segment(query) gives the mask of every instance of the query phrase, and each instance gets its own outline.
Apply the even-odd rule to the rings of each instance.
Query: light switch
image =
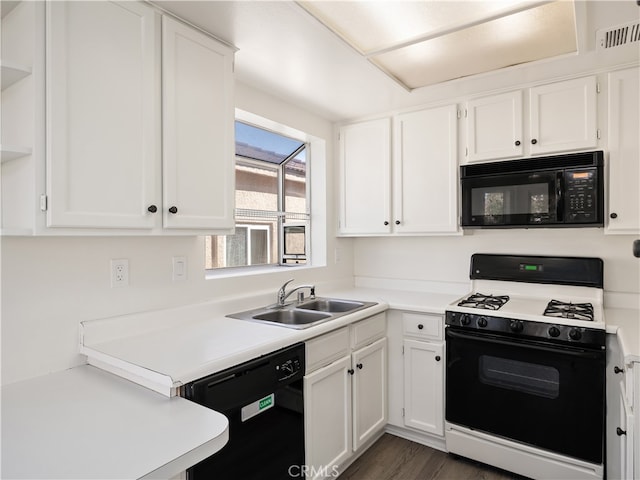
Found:
[[[187,262],[186,257],[173,257],[172,261],[173,263],[173,281],[183,281],[187,279]]]

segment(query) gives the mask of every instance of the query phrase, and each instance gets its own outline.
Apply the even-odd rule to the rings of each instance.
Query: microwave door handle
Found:
[[[557,172],[556,177],[556,186],[555,184],[556,192],[556,221],[560,222],[564,220],[564,197],[563,193],[564,187],[564,172]]]

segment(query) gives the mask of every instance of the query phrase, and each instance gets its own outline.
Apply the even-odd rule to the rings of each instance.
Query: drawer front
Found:
[[[305,342],[306,352],[306,372],[307,374],[336,360],[349,354],[350,353],[349,332],[349,327],[344,327],[340,329],[333,331],[312,339]]]
[[[385,336],[386,334],[386,318],[385,313],[381,313],[351,325],[352,332],[351,337],[351,345],[353,349],[356,349],[369,344],[376,340]]]
[[[438,315],[430,315],[404,312],[402,315],[404,336],[405,335],[435,340],[443,340],[443,317]]]

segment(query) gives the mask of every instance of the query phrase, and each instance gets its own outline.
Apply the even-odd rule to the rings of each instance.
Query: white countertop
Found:
[[[453,295],[366,289],[351,289],[346,291],[330,292],[323,296],[364,301],[375,301],[377,305],[332,320],[320,325],[300,330],[228,318],[218,313],[193,320],[188,317],[202,317],[201,312],[176,309],[171,315],[183,319],[178,323],[172,320],[167,323],[158,322],[156,329],[140,328],[139,333],[131,335],[113,335],[105,332],[105,321],[100,321],[102,331],[99,335],[91,334],[92,322],[84,322],[83,327],[87,333],[81,346],[81,352],[87,355],[89,363],[108,370],[168,396],[176,395],[176,389],[187,383],[298,342],[302,342],[311,338],[386,310],[389,305],[399,309],[442,314],[446,305],[458,297]]]
[[[222,448],[228,440],[228,421],[223,415],[179,397],[168,398],[106,372],[86,365],[2,387],[2,463],[1,478],[6,479],[113,479],[170,478]]]
[[[459,298],[460,294],[450,294],[363,288],[327,292],[327,297],[379,302],[376,306],[307,329],[297,330],[226,318],[222,311],[200,306],[188,307],[127,317],[84,322],[81,351],[87,354],[89,361],[121,376],[160,391],[163,395],[88,365],[2,387],[2,478],[45,478],[49,479],[94,478],[169,478],[219,450],[228,440],[228,422],[222,415],[174,395],[177,386],[368,317],[390,308],[424,313],[443,314],[448,304]],[[605,309],[607,333],[620,335],[625,361],[640,361],[640,310]],[[242,310],[234,307],[225,313]]]

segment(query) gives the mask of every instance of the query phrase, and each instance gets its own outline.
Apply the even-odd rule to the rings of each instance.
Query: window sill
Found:
[[[305,270],[321,268],[320,266],[308,265],[275,266],[271,265],[267,266],[243,267],[230,268],[214,270],[206,270],[205,275],[206,280],[251,276],[260,275],[266,275],[278,273],[289,272],[300,270]]]

